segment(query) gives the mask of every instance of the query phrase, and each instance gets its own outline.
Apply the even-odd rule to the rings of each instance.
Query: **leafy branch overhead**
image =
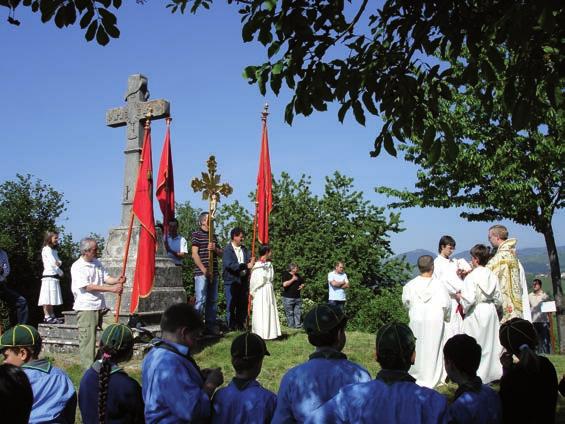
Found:
[[[354,2],[341,0],[226,0],[228,4],[236,5],[241,17],[243,42],[257,41],[264,46],[267,60],[263,63],[247,66],[242,75],[265,95],[268,89],[277,95],[284,84],[294,93],[285,110],[285,119],[290,125],[297,114],[307,116],[316,111],[326,111],[331,103],[339,102],[337,117],[342,123],[349,111],[360,125],[377,125],[377,116],[383,121],[370,155],[377,156],[383,148],[391,155],[396,155],[398,146],[415,139],[426,140],[420,147],[427,156],[438,158],[440,149],[453,153],[461,141],[450,120],[441,118],[440,105],[459,92],[481,87],[477,97],[488,113],[495,101],[501,103],[515,131],[535,131],[543,122],[544,109],[565,110],[565,3],[553,0],[529,0],[517,2],[510,0],[448,0],[440,2],[427,0],[385,0],[380,9],[367,0]],[[86,37],[103,45],[119,35],[114,14],[121,5],[120,0],[24,0],[22,4],[40,12],[44,22],[54,19],[59,27],[74,24],[78,16]],[[192,13],[212,7],[213,0],[169,0],[168,8],[174,13]],[[11,0],[0,0],[0,5],[13,5],[10,18],[14,19],[13,10],[22,2]],[[453,71],[455,66],[464,66],[465,71],[456,75]]]

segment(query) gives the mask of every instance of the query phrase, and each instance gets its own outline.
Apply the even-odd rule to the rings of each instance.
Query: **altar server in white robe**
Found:
[[[416,357],[414,365],[410,368],[409,373],[415,378],[418,385],[433,388],[440,383],[443,373],[442,341],[444,336],[445,324],[450,318],[450,298],[441,280],[433,278],[434,260],[430,255],[423,255],[418,260],[418,267],[421,274],[406,284],[403,289],[402,299],[403,303],[408,309],[411,329],[416,337]]]
[[[485,267],[490,257],[489,249],[485,245],[477,244],[470,251],[472,259],[473,271],[465,277],[460,299],[465,315],[463,323],[463,332],[475,339],[482,349],[481,360],[477,374],[485,384],[498,379],[502,376],[502,366],[499,359],[502,348],[499,339],[499,321],[497,309],[502,307],[502,299],[497,276],[489,269]]]
[[[259,250],[260,259],[253,265],[250,281],[250,293],[252,297],[252,332],[260,336],[265,340],[270,340],[275,339],[281,336],[281,330],[273,284],[274,276],[274,269],[270,260],[271,254],[271,248],[267,245],[263,245]]]
[[[450,319],[446,326],[443,343],[453,336],[461,333],[463,320],[462,312],[462,308],[457,300],[457,296],[463,288],[463,281],[459,275],[472,271],[470,265],[463,259],[452,259],[451,257],[454,251],[456,244],[454,238],[446,234],[440,238],[438,245],[438,255],[434,261],[434,277],[442,281],[451,299],[451,304]]]

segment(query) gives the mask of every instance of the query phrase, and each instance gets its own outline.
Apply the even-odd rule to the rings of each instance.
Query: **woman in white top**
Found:
[[[489,248],[481,244],[477,244],[470,251],[472,259],[473,271],[466,276],[460,296],[460,301],[463,307],[465,315],[463,323],[463,332],[476,339],[482,350],[481,361],[477,373],[485,384],[498,379],[502,376],[502,368],[499,358],[502,349],[499,339],[499,320],[496,308],[502,307],[502,301],[498,278],[491,270],[485,267],[490,256]]]
[[[263,245],[259,250],[260,259],[253,265],[250,281],[250,293],[252,297],[252,332],[267,340],[275,339],[281,336],[281,330],[273,284],[274,276],[274,269],[270,260],[271,250],[268,245]]]
[[[52,231],[47,231],[45,235],[42,251],[43,270],[42,277],[42,283],[39,298],[38,305],[43,306],[45,323],[55,324],[60,322],[56,317],[52,306],[63,304],[59,280],[63,273],[61,269],[62,262],[60,260],[56,249],[58,245],[59,237],[59,233]]]

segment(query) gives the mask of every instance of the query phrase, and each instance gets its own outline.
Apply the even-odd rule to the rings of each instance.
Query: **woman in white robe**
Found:
[[[274,269],[270,260],[271,252],[269,246],[265,245],[259,249],[260,259],[253,265],[250,281],[250,293],[252,297],[252,332],[267,340],[275,339],[281,336],[281,328],[278,313],[276,299],[273,285],[274,275]]]
[[[489,251],[486,246],[479,244],[471,248],[472,263],[474,268],[472,272],[466,276],[461,294],[460,300],[465,312],[465,318],[463,322],[463,332],[476,339],[482,350],[481,361],[477,374],[485,384],[499,379],[502,375],[502,367],[499,358],[502,349],[499,339],[499,320],[496,308],[502,307],[502,299],[497,276],[489,269],[484,266],[488,261]]]
[[[408,308],[410,321],[409,325],[416,338],[416,356],[414,365],[409,370],[410,375],[415,378],[418,385],[433,388],[441,382],[444,367],[442,350],[443,346],[442,342],[444,334],[445,322],[449,320],[451,309],[450,299],[442,282],[432,277],[433,269],[433,257],[425,255],[419,258],[418,263],[421,274],[406,284],[403,289],[402,300],[404,305]]]

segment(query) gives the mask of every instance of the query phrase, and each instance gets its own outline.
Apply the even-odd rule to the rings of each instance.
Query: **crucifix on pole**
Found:
[[[226,196],[230,195],[233,191],[232,187],[226,183],[220,183],[220,175],[216,174],[217,164],[215,156],[211,155],[207,162],[208,173],[202,172],[201,174],[201,178],[194,178],[191,183],[191,186],[195,192],[202,192],[202,200],[209,200],[208,228],[209,226],[208,240],[209,244],[213,242],[214,232],[213,222],[215,218],[215,214],[217,209],[217,204],[220,200],[220,195]],[[214,250],[209,250],[209,266],[208,271],[209,275],[213,277],[213,268],[214,264],[213,260]]]

